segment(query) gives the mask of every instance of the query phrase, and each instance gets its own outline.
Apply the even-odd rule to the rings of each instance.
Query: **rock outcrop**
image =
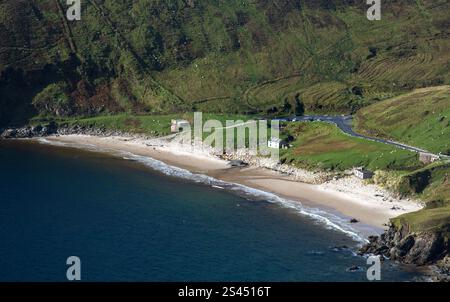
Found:
[[[38,137],[44,137],[54,135],[69,135],[73,134],[78,135],[111,136],[118,135],[123,135],[123,133],[114,131],[110,131],[102,129],[92,127],[74,126],[67,126],[59,127],[54,123],[49,123],[44,125],[30,126],[19,128],[9,128],[0,133],[0,138],[7,139],[18,139]]]
[[[450,280],[450,240],[440,232],[427,232],[415,233],[410,231],[406,225],[399,228],[391,226],[388,231],[380,236],[373,236],[369,237],[369,243],[360,249],[360,255],[368,254],[379,255],[392,260],[407,264],[412,264],[420,266],[431,265],[436,265],[439,269],[439,281],[446,281]]]
[[[47,124],[32,126],[26,126],[19,128],[14,128],[0,129],[0,139],[20,139],[58,135],[87,135],[104,137],[109,136],[138,137],[146,139],[150,139],[154,137],[111,130],[89,126],[71,125],[58,125],[53,122]]]
[[[10,128],[3,131],[0,135],[1,138],[9,139],[10,138],[21,138],[42,137],[52,135],[57,133],[58,126],[54,123],[49,123],[44,125],[28,126],[20,128]]]

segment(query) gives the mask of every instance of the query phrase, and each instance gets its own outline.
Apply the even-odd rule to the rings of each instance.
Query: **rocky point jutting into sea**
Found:
[[[420,266],[430,265],[435,264],[438,270],[435,279],[437,281],[450,281],[449,277],[450,271],[450,243],[449,239],[444,237],[441,233],[435,232],[425,232],[419,234],[409,230],[408,226],[402,225],[399,226],[391,225],[389,229],[380,236],[369,236],[369,243],[363,246],[359,251],[361,255],[371,254],[372,255],[378,255],[396,261],[407,264],[412,264]]]

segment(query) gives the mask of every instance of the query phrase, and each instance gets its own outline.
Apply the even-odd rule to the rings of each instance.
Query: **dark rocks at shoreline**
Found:
[[[117,131],[112,131],[98,128],[81,126],[77,125],[71,126],[64,126],[60,127],[55,123],[49,123],[44,125],[31,126],[27,126],[19,128],[9,128],[1,132],[0,138],[5,139],[18,139],[38,137],[44,137],[54,135],[81,135],[104,136],[119,136],[130,135]]]
[[[73,125],[75,126],[63,126],[58,129],[55,134],[58,135],[85,135],[103,137],[117,136],[126,137],[150,139],[154,138],[154,137],[138,134],[128,133],[116,130],[110,130],[102,128],[99,128],[88,126]]]
[[[438,275],[436,281],[449,282],[450,282],[450,255],[446,255],[443,259],[437,262],[436,265],[440,273],[439,277]]]
[[[407,227],[402,226],[399,230],[395,226],[391,226],[388,231],[379,236],[372,236],[368,237],[369,243],[360,248],[359,255],[365,255],[369,254],[374,255],[379,255],[400,263],[417,265],[418,266],[437,265],[440,272],[437,274],[441,276],[435,281],[445,281],[450,275],[450,249],[449,242],[440,233],[426,232],[418,234],[410,232]]]
[[[75,126],[66,127],[62,127],[58,129],[56,134],[61,135],[84,135],[101,136],[105,136],[122,135],[122,133],[112,131],[108,131],[104,129],[98,128],[75,125]]]
[[[393,260],[397,260],[401,262],[409,264],[424,265],[434,263],[444,257],[449,252],[447,244],[444,242],[444,238],[437,233],[410,234],[403,227],[399,230],[391,226],[389,230],[380,236],[373,236],[369,237],[369,243],[362,248],[361,247],[360,253],[365,254],[372,254],[385,256]]]
[[[49,123],[44,125],[28,126],[20,128],[10,128],[5,130],[1,133],[0,137],[6,139],[19,138],[23,138],[42,137],[56,134],[58,128],[55,123]]]

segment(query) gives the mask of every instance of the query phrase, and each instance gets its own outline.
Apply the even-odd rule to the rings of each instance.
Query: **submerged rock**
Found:
[[[365,270],[361,267],[354,265],[356,266],[353,266],[347,269],[347,272],[352,272],[352,273],[356,272],[360,272]]]

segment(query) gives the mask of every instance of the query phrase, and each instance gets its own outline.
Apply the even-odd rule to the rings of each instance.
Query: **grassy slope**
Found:
[[[87,118],[79,117],[53,119],[53,117],[48,118],[42,117],[37,117],[32,120],[30,124],[45,124],[48,120],[53,120],[62,126],[77,126],[118,131],[130,133],[144,134],[158,137],[165,136],[170,134],[171,119],[187,119],[193,126],[194,116],[192,113],[187,113],[183,114],[153,115],[120,114],[116,115],[106,115]],[[216,120],[221,122],[224,127],[227,121],[229,120],[237,122],[250,120],[251,116],[235,115],[207,114],[203,114],[203,121],[210,120]]]
[[[324,123],[315,122],[313,123],[301,123],[289,126],[286,130],[287,133],[295,137],[294,147],[282,153],[283,157],[286,161],[295,165],[311,169],[338,170],[342,170],[349,169],[353,167],[364,166],[372,170],[387,170],[410,169],[420,167],[416,154],[387,145],[348,136],[341,132],[336,126]]]
[[[430,18],[425,19],[421,12],[413,5],[406,4],[401,8],[394,5],[383,9],[383,22],[367,22],[359,11],[350,9],[333,11],[333,17],[345,23],[345,31],[341,28],[334,31],[329,27],[313,30],[310,34],[317,38],[307,46],[313,50],[297,71],[290,76],[267,82],[251,88],[247,95],[253,107],[281,105],[285,99],[291,100],[297,97],[305,103],[308,112],[351,112],[363,106],[407,91],[412,87],[426,86],[441,82],[448,82],[448,53],[449,41],[445,37],[429,39],[425,38],[438,28],[434,26],[449,18],[438,10],[443,6],[430,7],[431,3],[427,3]],[[317,21],[324,17],[314,10],[309,10],[301,17]],[[355,86],[362,88],[362,95],[356,95],[351,91]],[[370,55],[369,48],[374,49],[377,55]],[[332,37],[323,35],[333,32]]]
[[[409,93],[380,102],[364,108],[357,112],[355,123],[358,131],[364,134],[392,139],[423,148],[436,153],[448,153],[450,149],[450,86],[439,86],[430,88],[419,89]],[[388,177],[378,180],[380,184],[384,185],[403,195],[417,197],[426,202],[426,208],[418,212],[404,215],[393,220],[394,224],[398,225],[402,224],[408,226],[413,232],[436,231],[443,232],[447,237],[450,232],[450,184],[449,180],[450,170],[450,163],[436,163],[414,171],[391,173]]]
[[[393,223],[399,227],[401,225],[407,225],[412,232],[440,232],[449,235],[450,206],[446,206],[432,209],[427,209],[412,213],[400,216],[400,217],[393,219]]]
[[[72,96],[77,113],[88,114],[127,111],[155,113],[169,113],[195,109],[204,111],[232,113],[256,110],[266,111],[274,107],[281,111],[286,101],[293,105],[299,99],[309,112],[353,112],[363,106],[418,87],[450,82],[448,23],[449,1],[423,1],[420,8],[415,1],[394,0],[384,5],[382,22],[369,22],[365,17],[366,4],[346,0],[220,1],[191,1],[192,6],[183,1],[123,0],[83,1],[82,21],[69,23],[70,31],[66,30],[54,0],[8,0],[2,2],[0,20],[0,38],[5,46],[0,52],[0,71],[20,65],[25,72],[25,78],[2,89],[7,81],[0,79],[1,102],[29,102],[31,97],[48,84],[63,79],[68,80],[75,92]],[[41,80],[33,86],[36,90],[19,97],[6,95],[15,87],[24,87],[30,78]],[[46,64],[53,66],[52,70],[33,77],[29,70],[41,71]],[[363,94],[351,91],[356,86]]]
[[[357,113],[356,126],[358,131],[367,135],[383,137],[420,147],[435,153],[450,153],[450,86],[437,87],[420,89],[414,91],[364,108]]]
[[[394,219],[393,222],[397,225],[401,224],[406,225],[414,232],[432,231],[440,231],[450,236],[450,163],[436,163],[422,169],[401,176],[397,190],[407,194],[418,197],[426,202],[426,208],[417,212],[404,215]]]
[[[413,232],[436,231],[443,232],[447,237],[450,232],[450,163],[438,162],[422,168],[417,159],[417,154],[406,151],[390,146],[378,143],[350,137],[344,134],[335,126],[323,123],[316,122],[308,123],[290,124],[284,134],[294,136],[293,148],[282,152],[282,157],[287,162],[307,169],[342,170],[358,166],[365,166],[372,170],[385,170],[375,177],[375,182],[404,196],[418,198],[426,203],[426,208],[418,212],[407,214],[394,219],[392,223],[407,225]],[[396,121],[403,122],[402,118]]]

